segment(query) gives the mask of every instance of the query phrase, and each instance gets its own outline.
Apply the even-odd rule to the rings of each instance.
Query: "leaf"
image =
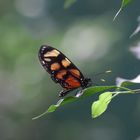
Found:
[[[104,92],[106,93],[102,93],[99,97],[99,100],[98,100],[94,102],[93,103],[91,108],[92,118],[95,118],[99,116],[106,111],[107,108],[109,103],[110,103],[110,102],[112,98],[112,92]]]
[[[58,104],[52,105],[45,111],[45,112],[40,115],[36,117],[32,118],[34,120],[39,118],[49,113],[53,112],[59,107],[69,103],[77,101],[84,98],[88,96],[91,96],[97,93],[102,92],[106,90],[114,89],[118,87],[115,86],[92,86],[94,87],[90,87],[82,91],[84,92],[81,94],[82,95],[78,97],[74,96],[70,96],[63,99],[61,99],[56,103]]]
[[[56,105],[52,105],[43,113],[31,119],[33,120],[37,119],[43,116],[48,113],[54,112],[57,108],[57,106],[58,108],[63,101],[63,99],[60,99],[57,103]]]
[[[77,0],[65,0],[64,5],[65,10],[66,9],[72,6],[76,1]]]
[[[125,6],[126,6],[131,2],[133,1],[131,0],[122,0],[121,7],[120,8],[114,17],[113,22],[119,14]]]
[[[129,48],[131,49],[129,49],[132,54],[139,60],[140,60],[140,41],[139,41],[136,43],[137,44],[131,47]],[[139,32],[140,32],[140,20],[139,22],[139,28],[138,26],[139,30],[139,31],[135,33],[132,34],[135,35]],[[131,36],[132,38],[132,35]]]
[[[125,87],[129,85],[135,84],[139,84],[140,82],[140,73],[138,76],[131,80],[122,78],[121,77],[117,77],[116,80],[116,85],[119,86]]]
[[[130,38],[137,34],[140,32],[140,16],[139,15],[137,21],[138,21],[138,24],[136,28],[134,31],[130,36]],[[132,52],[133,52],[133,48],[132,48]],[[136,47],[137,50],[137,47]],[[139,43],[138,43],[139,44]],[[135,49],[134,50],[135,50]],[[135,52],[135,51],[134,52]]]
[[[123,8],[131,2],[133,0],[122,0],[121,8],[122,7]]]

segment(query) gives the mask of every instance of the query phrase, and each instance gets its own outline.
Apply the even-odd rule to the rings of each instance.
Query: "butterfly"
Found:
[[[59,83],[63,88],[64,89],[60,92],[59,97],[62,97],[66,95],[71,91],[80,88],[80,87],[83,89],[88,88],[91,82],[91,79],[87,78],[85,78],[78,68],[61,52],[58,50],[48,45],[42,45],[40,48],[38,55],[40,61],[45,70],[50,74],[51,78],[55,83]]]

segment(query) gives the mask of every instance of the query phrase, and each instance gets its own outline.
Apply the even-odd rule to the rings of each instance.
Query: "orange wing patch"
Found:
[[[67,74],[67,71],[66,70],[62,70],[60,71],[56,74],[56,78],[63,80],[64,80],[63,76]]]
[[[51,70],[54,71],[61,69],[60,68],[60,64],[58,63],[55,63],[51,64]]]
[[[67,87],[66,88],[68,89],[77,88],[81,86],[81,83],[76,79],[72,76],[70,76],[64,81],[69,84],[65,86]]]
[[[61,62],[64,67],[66,68],[72,63],[66,58],[61,61],[63,62]]]
[[[80,72],[76,69],[71,69],[69,70],[72,74],[73,75],[78,78],[80,78]]]

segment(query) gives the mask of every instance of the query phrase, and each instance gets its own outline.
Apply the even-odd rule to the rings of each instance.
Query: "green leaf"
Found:
[[[112,92],[106,92],[104,93],[99,96],[99,100],[98,100],[94,102],[93,103],[91,108],[92,118],[95,118],[99,116],[106,111],[107,108],[109,103],[110,103],[110,102],[112,98]]]
[[[114,20],[116,19],[116,18],[125,6],[126,6],[131,2],[134,0],[122,0],[121,7],[120,8],[114,17],[113,21]]]
[[[47,112],[49,113],[50,112],[54,112],[56,110],[57,106],[56,105],[52,105],[48,108]]]
[[[122,6],[122,8],[129,4],[132,0],[122,0],[121,8]]]
[[[57,108],[66,104],[80,100],[88,96],[91,96],[97,93],[102,92],[108,90],[118,88],[115,86],[92,86],[94,87],[90,87],[84,90],[83,90],[82,94],[78,97],[74,96],[70,96],[63,99],[61,99],[56,103],[58,104],[52,105],[46,110],[48,111],[46,111],[40,115],[36,117],[32,118],[34,120],[39,118],[49,113],[54,112]]]
[[[72,6],[76,1],[77,0],[65,0],[64,5],[65,10],[66,9]]]
[[[105,91],[106,90],[114,89],[118,87],[116,86],[94,86],[90,87],[84,90],[84,92],[82,96],[90,96],[96,93]]]
[[[62,103],[64,99],[60,99],[57,103],[56,105],[50,105],[50,107],[43,113],[31,119],[33,120],[37,119],[49,113],[54,112],[57,108],[58,107],[59,107],[61,103]]]
[[[132,85],[133,85],[137,84],[129,81],[125,81],[121,83],[121,87],[126,87]]]
[[[116,80],[117,86],[126,87],[130,85],[135,85],[140,84],[140,74],[138,75],[133,79],[129,80],[130,79],[126,79],[119,77],[117,77]]]

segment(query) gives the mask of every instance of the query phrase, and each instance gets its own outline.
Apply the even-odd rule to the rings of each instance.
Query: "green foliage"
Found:
[[[116,86],[96,86],[90,87],[82,91],[82,93],[79,92],[76,96],[72,96],[66,97],[62,99],[59,100],[56,104],[50,105],[50,106],[45,112],[38,116],[33,118],[34,119],[32,120],[37,119],[49,113],[51,113],[55,111],[60,107],[69,103],[70,103],[81,100],[82,99],[88,96],[91,96],[98,93],[101,93],[98,100],[93,102],[91,108],[91,112],[92,118],[95,118],[99,116],[104,113],[107,109],[109,104],[113,98],[120,94],[133,93],[140,93],[140,90],[132,90],[125,87],[132,85],[136,84],[130,81],[125,81],[123,82],[122,82],[120,87]],[[116,18],[124,7],[125,7],[133,0],[122,0],[120,9],[119,10],[116,14],[114,18],[114,21]],[[70,7],[78,0],[65,0],[64,7],[65,9]]]
[[[106,90],[116,89],[115,88],[117,87],[115,86],[92,86],[94,87],[90,87],[86,89],[85,89],[81,95],[81,96],[78,97],[74,96],[67,97],[63,99],[61,99],[56,103],[58,104],[52,105],[50,106],[47,111],[46,111],[42,114],[38,116],[33,118],[34,119],[40,118],[41,117],[46,114],[53,112],[59,107],[66,104],[77,101],[84,98],[88,96],[91,96],[97,93],[102,92]]]
[[[134,85],[134,83],[129,81],[124,81],[121,85],[121,87],[126,87],[132,85]]]
[[[114,17],[113,21],[114,20],[116,19],[116,18],[122,10],[122,9],[128,5],[129,3],[133,1],[134,0],[122,0],[121,7],[120,8]]]
[[[122,0],[121,8],[122,6],[122,8],[129,4],[132,0]]]
[[[120,9],[118,11],[114,17],[113,21],[114,20],[116,19],[116,18],[122,10],[122,9],[128,5],[129,3],[133,1],[134,0],[122,0]],[[66,9],[72,6],[77,0],[65,0],[64,5],[65,10]]]
[[[104,93],[99,96],[99,100],[98,100],[94,102],[93,103],[91,107],[91,113],[93,118],[95,118],[99,116],[107,109],[108,105],[110,102],[112,97],[112,93],[110,92],[106,92]]]
[[[82,91],[82,93],[79,92],[77,95],[79,96],[71,96],[61,99],[55,104],[51,105],[45,112],[38,116],[33,118],[33,120],[37,119],[49,113],[56,111],[56,109],[66,104],[81,100],[82,99],[88,96],[91,96],[95,94],[103,92],[104,91],[108,91],[101,94],[100,93],[99,99],[99,100],[93,102],[91,108],[92,119],[93,118],[95,118],[99,116],[105,112],[107,108],[109,103],[110,103],[113,98],[120,94],[133,93],[140,93],[140,89],[134,90],[129,89],[125,87],[121,87],[130,85],[130,82],[126,81],[124,81],[121,85],[120,87],[114,86],[96,86],[90,87]],[[110,91],[110,90],[114,90],[115,91]],[[133,84],[135,84],[134,82]]]

